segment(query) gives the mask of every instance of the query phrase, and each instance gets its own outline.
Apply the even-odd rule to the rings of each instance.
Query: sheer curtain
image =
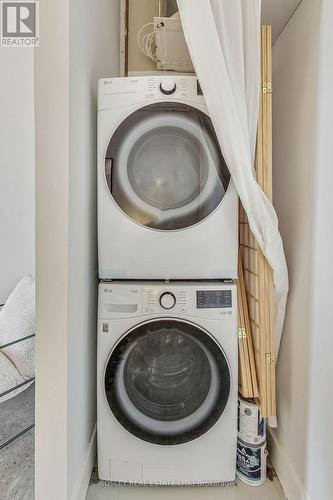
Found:
[[[216,131],[224,157],[247,215],[251,229],[273,270],[276,302],[276,351],[278,353],[283,326],[288,289],[288,274],[282,242],[278,227],[278,221],[274,208],[256,181],[254,170],[256,135],[259,107],[260,77],[260,26],[261,0],[177,0],[185,36],[194,67],[204,93],[206,104]]]

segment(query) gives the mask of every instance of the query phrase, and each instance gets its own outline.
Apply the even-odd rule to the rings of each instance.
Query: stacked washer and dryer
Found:
[[[152,76],[104,79],[99,81],[98,110],[98,214],[99,284],[97,385],[98,466],[100,479],[133,484],[208,484],[235,480],[237,425],[237,296],[234,281],[237,276],[238,232],[238,197],[222,154],[197,79],[192,76]]]

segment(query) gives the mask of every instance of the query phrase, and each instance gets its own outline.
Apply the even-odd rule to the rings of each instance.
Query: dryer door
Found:
[[[228,401],[230,390],[230,373],[227,360],[221,348],[209,334],[194,324],[173,319],[162,319],[141,324],[126,334],[111,353],[105,369],[105,393],[111,411],[124,428],[134,435],[146,441],[157,444],[174,445],[194,440],[209,430],[221,416]]]
[[[216,209],[225,195],[230,179],[230,174],[222,155],[210,118],[202,112],[192,107],[174,103],[161,103],[144,107],[127,117],[117,129],[110,140],[105,157],[105,172],[107,184],[112,198],[121,210],[134,221],[149,228],[164,230],[184,229],[202,221]]]

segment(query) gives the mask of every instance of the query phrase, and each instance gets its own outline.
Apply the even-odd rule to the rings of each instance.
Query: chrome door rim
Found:
[[[216,211],[222,203],[228,192],[231,182],[231,177],[222,153],[208,114],[194,106],[176,102],[151,104],[137,109],[123,119],[112,133],[107,143],[104,159],[104,169],[105,181],[110,197],[119,210],[134,223],[147,229],[167,232],[187,230],[203,222]],[[193,200],[191,195],[187,203],[164,208],[149,203],[145,196],[141,196],[131,184],[131,172],[127,172],[127,160],[130,156],[130,152],[142,135],[153,130],[151,125],[179,128],[194,137],[206,157],[203,179],[200,190],[197,194],[193,192]],[[152,112],[157,115],[140,118],[152,107]],[[126,121],[138,113],[142,114],[126,125]],[[167,103],[168,116],[162,108]],[[176,109],[169,110],[169,106],[176,106]],[[199,113],[199,117],[195,117],[195,113]],[[161,110],[155,108],[161,105]],[[125,168],[118,168],[122,164]],[[149,189],[147,195],[149,199]]]
[[[221,346],[207,330],[197,324],[178,318],[162,317],[140,323],[134,326],[121,337],[110,352],[106,362],[103,377],[104,395],[107,404],[111,413],[125,429],[133,435],[143,440],[154,444],[167,445],[175,445],[185,443],[194,440],[209,431],[222,416],[228,403],[230,395],[232,382],[230,367],[226,356]],[[119,377],[115,376],[114,391],[110,396],[107,389],[106,384],[107,371],[110,364],[112,364],[112,358],[123,343],[141,327],[161,321],[167,321],[181,323],[192,328],[210,342],[210,346],[215,346],[216,359],[213,357],[216,368],[212,370],[218,378],[221,373],[225,374],[227,379],[221,380],[215,407],[213,408],[211,417],[204,419],[205,415],[201,412],[200,413],[204,420],[200,423],[199,419],[188,426],[187,430],[182,431],[182,427],[165,426],[168,433],[161,434],[161,427],[166,422],[158,422],[159,425],[150,426],[151,417],[142,418],[143,414],[134,407],[139,414],[131,421],[124,411],[123,404],[132,403],[127,396],[121,399],[120,405],[117,402],[119,391],[126,391],[124,386],[120,381]],[[185,417],[180,424],[191,423]],[[178,430],[178,434],[173,433],[174,428]]]

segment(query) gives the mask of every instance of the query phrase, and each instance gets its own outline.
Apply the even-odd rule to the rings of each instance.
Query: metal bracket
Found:
[[[267,364],[275,364],[276,360],[276,355],[273,353],[266,353],[266,360]]]
[[[246,329],[244,328],[239,328],[238,331],[238,338],[241,339],[246,339],[247,337]]]
[[[263,85],[263,93],[266,94],[272,94],[272,83],[270,82],[264,82]]]

